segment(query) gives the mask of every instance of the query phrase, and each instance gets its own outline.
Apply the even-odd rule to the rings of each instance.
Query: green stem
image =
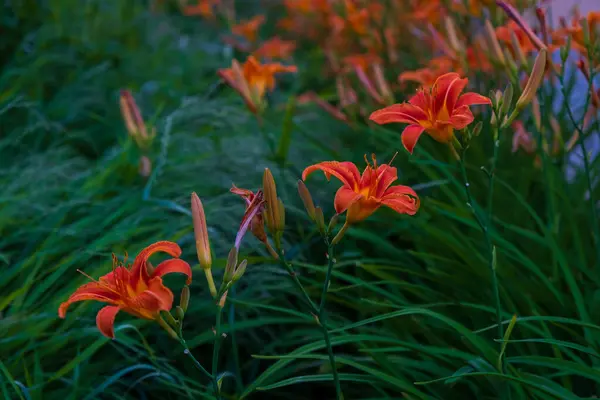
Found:
[[[220,400],[221,399],[219,386],[217,378],[218,374],[218,365],[219,355],[221,340],[221,327],[222,313],[223,307],[218,304],[217,307],[215,327],[215,339],[213,347],[212,368],[212,376],[213,384],[215,392],[215,399]],[[217,300],[220,301],[220,299]]]
[[[193,363],[195,367],[208,377],[212,381],[213,377],[201,364],[194,356],[191,352],[184,338],[180,335],[178,335],[178,339],[180,344],[181,344],[184,349],[184,352]]]
[[[465,192],[467,199],[467,203],[481,230],[484,235],[488,254],[488,264],[492,278],[492,286],[494,298],[496,315],[497,331],[498,339],[503,340],[503,330],[501,314],[501,308],[498,282],[495,265],[494,254],[491,237],[488,226],[482,220],[476,210],[470,190],[470,185],[466,171],[465,162],[466,151],[463,151],[460,162],[461,171],[465,187]],[[490,180],[492,179],[497,157],[497,147],[495,142],[493,168],[490,174]],[[491,204],[489,198],[487,204]],[[502,343],[499,344],[501,348]]]
[[[310,312],[318,318],[320,328],[321,328],[328,353],[336,390],[336,400],[342,400],[343,397],[335,363],[335,359],[326,322],[326,316],[324,312],[325,300],[327,290],[330,281],[332,268],[334,263],[333,256],[333,246],[327,242],[329,259],[328,267],[320,304],[318,308],[311,299],[298,277],[291,264],[286,261],[284,257],[283,251],[279,250],[278,260],[283,267],[287,270],[295,285],[302,294],[305,301],[310,308]]]
[[[319,308],[319,321],[322,328],[325,341],[332,370],[336,393],[336,400],[342,400],[343,396],[335,362],[335,358],[331,344],[327,324],[327,316],[325,308],[327,293],[330,284],[333,267],[335,262],[334,255],[334,249],[335,245],[327,241],[328,249],[327,253],[328,259],[328,265],[325,280],[323,286]]]

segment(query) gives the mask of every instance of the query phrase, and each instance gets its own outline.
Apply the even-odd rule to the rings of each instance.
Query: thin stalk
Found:
[[[327,290],[331,278],[331,274],[334,262],[333,257],[333,246],[327,241],[329,259],[327,271],[319,307],[317,307],[308,294],[293,268],[285,259],[283,252],[280,250],[277,260],[288,272],[294,283],[302,295],[309,308],[311,313],[315,315],[318,319],[319,325],[322,331],[330,362],[336,390],[336,400],[343,400],[338,374],[328,329],[326,323],[326,316],[324,312],[325,300]]]
[[[465,157],[466,153],[464,150],[460,162],[460,166],[465,188],[465,192],[467,199],[467,204],[476,220],[484,236],[488,255],[488,264],[492,277],[492,285],[495,307],[498,339],[502,341],[503,335],[503,331],[501,313],[501,306],[500,301],[498,280],[494,263],[494,257],[491,236],[488,227],[480,217],[475,208],[470,189],[470,185],[466,171],[465,164]],[[494,154],[497,159],[497,150],[495,146]],[[493,165],[495,166],[495,161],[493,161]],[[500,343],[501,348],[502,343]]]
[[[191,352],[185,340],[182,336],[178,336],[179,343],[181,344],[184,349],[184,352],[193,363],[195,367],[208,377],[208,378],[212,380],[212,376],[202,365],[194,356]]]
[[[326,240],[328,247],[327,255],[328,257],[328,265],[325,279],[323,286],[319,308],[319,322],[322,328],[325,341],[332,370],[336,393],[336,399],[339,400],[343,399],[343,396],[340,383],[334,356],[333,349],[331,345],[327,324],[327,315],[325,308],[327,293],[330,283],[333,266],[335,262],[334,255],[334,249],[335,245]]]
[[[215,398],[219,400],[221,399],[219,386],[217,378],[218,374],[218,365],[219,355],[221,340],[221,327],[222,313],[223,307],[219,304],[217,304],[217,308],[215,326],[215,339],[213,347],[212,368],[212,376],[213,384],[215,392]]]
[[[230,328],[231,345],[233,354],[235,373],[236,387],[239,394],[243,391],[243,384],[241,376],[241,367],[239,355],[239,351],[236,338],[235,331],[235,307],[234,302],[230,301],[229,303],[228,320]],[[235,296],[235,284],[230,290],[229,299]]]

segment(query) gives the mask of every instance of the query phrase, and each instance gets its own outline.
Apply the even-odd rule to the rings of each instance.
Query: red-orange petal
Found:
[[[157,277],[161,277],[167,274],[174,273],[181,273],[187,276],[186,284],[189,285],[192,281],[192,271],[190,265],[186,262],[177,258],[162,261],[155,269],[151,277],[152,278]]]
[[[380,198],[387,189],[397,178],[397,168],[390,166],[386,164],[383,164],[378,167],[377,172],[378,182],[376,194],[376,197]]]
[[[474,117],[468,106],[465,105],[455,110],[450,119],[451,125],[456,129],[463,129],[474,121]]]
[[[141,251],[135,259],[130,272],[130,283],[133,288],[137,288],[137,286],[140,281],[146,282],[149,278],[146,264],[150,256],[157,252],[163,252],[175,257],[179,257],[181,254],[181,249],[176,243],[168,241],[160,241],[150,245]]]
[[[389,188],[385,193],[380,203],[402,214],[414,215],[418,210],[420,206],[420,201],[415,191],[408,186],[398,185]]]
[[[427,120],[427,116],[423,110],[409,103],[400,103],[402,104],[397,104],[383,108],[372,113],[369,118],[371,120],[378,124],[399,123],[417,124],[419,120]]]
[[[438,115],[436,114],[445,107],[448,111],[449,114],[451,114],[460,95],[460,94],[464,89],[468,82],[467,78],[460,79],[459,74],[452,72],[443,75],[439,77],[434,85],[435,97],[434,104],[434,115]]]
[[[411,155],[415,146],[421,135],[425,129],[425,128],[419,125],[408,125],[401,134],[401,138],[403,145]]]
[[[487,97],[473,92],[469,92],[462,95],[455,104],[455,108],[459,108],[463,106],[478,105],[484,104],[491,105],[491,100]]]
[[[98,313],[96,317],[96,323],[98,328],[103,335],[109,338],[114,339],[114,323],[116,315],[120,311],[120,307],[116,306],[106,306],[101,309]]]
[[[353,189],[359,186],[358,185],[360,180],[360,174],[357,168],[353,163],[349,162],[326,161],[306,167],[302,174],[302,179],[306,180],[307,176],[316,170],[320,170],[324,172],[327,179],[329,180],[332,175],[339,179],[343,184]]]
[[[163,284],[162,278],[158,277],[154,277],[149,282],[149,289],[140,295],[142,303],[145,303],[145,308],[149,311],[155,311],[157,312],[161,310],[169,311],[172,307],[174,296],[170,289]],[[158,300],[158,307],[156,307],[153,298],[147,295],[150,293]]]
[[[80,287],[64,302],[59,306],[58,313],[60,318],[65,318],[67,309],[73,303],[88,300],[95,300],[112,304],[116,303],[119,298],[118,293],[99,283],[95,282],[90,282],[92,283],[85,284]]]
[[[254,197],[254,192],[251,191],[251,190],[239,188],[232,184],[232,188],[230,190],[231,193],[238,195],[244,199],[248,205],[251,203]]]
[[[338,214],[345,212],[350,206],[359,200],[363,197],[360,193],[358,193],[351,189],[347,186],[342,186],[336,193],[334,200],[334,205],[335,209]]]
[[[263,192],[259,190],[254,196],[251,203],[247,207],[243,217],[235,239],[235,247],[239,250],[242,240],[247,231],[250,227],[255,217],[259,215],[262,211],[265,201],[263,196]]]

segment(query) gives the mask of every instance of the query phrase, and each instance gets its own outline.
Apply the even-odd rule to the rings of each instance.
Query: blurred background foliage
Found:
[[[313,106],[296,105],[293,114],[286,111],[287,100],[307,89],[331,91],[332,84],[321,78],[310,49],[301,51],[295,62],[301,73],[284,77],[260,125],[234,92],[220,85],[215,69],[229,66],[236,52],[221,42],[222,31],[213,24],[172,12],[155,12],[143,1],[55,0],[9,0],[0,5],[0,385],[0,399],[156,399],[211,398],[210,385],[168,337],[154,325],[121,314],[116,322],[117,340],[102,338],[93,323],[98,304],[88,303],[72,308],[66,320],[58,320],[57,307],[85,279],[77,269],[97,278],[110,270],[110,253],[132,255],[156,240],[177,241],[196,272],[185,330],[191,350],[201,362],[210,362],[213,336],[211,300],[196,260],[188,197],[195,190],[204,201],[219,276],[244,211],[241,200],[227,192],[231,185],[259,189],[263,168],[271,167],[287,209],[286,253],[315,299],[324,277],[325,248],[305,215],[295,189],[303,167],[324,160],[351,160],[360,165],[364,154],[376,153],[382,163],[396,156],[400,183],[413,186],[422,199],[421,211],[413,218],[383,210],[349,231],[339,250],[328,302],[330,323],[346,399],[474,399],[497,398],[507,380],[515,398],[558,399],[590,398],[598,393],[600,328],[600,265],[594,245],[584,176],[578,175],[571,183],[564,179],[564,162],[547,163],[536,169],[530,156],[510,152],[510,137],[501,137],[493,230],[505,323],[515,314],[518,318],[505,352],[510,378],[498,377],[492,294],[483,238],[466,205],[458,168],[445,147],[425,139],[411,158],[401,148],[397,127],[345,126]],[[253,398],[333,399],[330,373],[319,329],[304,308],[285,272],[268,258],[257,240],[249,238],[242,249],[251,264],[226,310],[222,369],[232,373],[222,383],[229,399],[243,394]],[[158,136],[151,153],[153,172],[147,179],[139,176],[136,150],[121,120],[117,97],[121,88],[129,88]],[[484,205],[488,179],[479,169],[487,164],[492,143],[487,123],[469,151],[468,169],[475,198]],[[315,176],[308,184],[316,203],[332,216],[335,185]],[[291,135],[292,143],[285,157],[274,157],[270,146]],[[251,16],[261,7],[260,2],[239,2],[239,14]],[[506,85],[482,76],[472,85],[490,90]],[[273,356],[291,353],[305,356],[294,359],[260,359],[252,355]],[[166,281],[176,292],[184,280],[174,276]],[[561,112],[556,114],[565,132],[573,128]],[[543,115],[551,111],[551,101],[543,101]],[[413,383],[449,377],[424,386]],[[419,61],[407,57],[406,64],[415,67]]]

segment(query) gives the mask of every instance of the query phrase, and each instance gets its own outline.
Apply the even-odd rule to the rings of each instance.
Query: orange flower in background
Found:
[[[427,67],[411,71],[405,71],[400,74],[398,79],[400,83],[410,82],[410,81],[419,83],[422,87],[431,87],[439,76],[452,70],[454,66],[455,62],[447,56],[441,56],[430,60]]]
[[[382,62],[378,56],[371,54],[359,54],[345,57],[344,60],[346,67],[352,69],[360,82],[368,94],[377,102],[384,105],[393,103],[393,94],[384,76]]]
[[[352,224],[364,220],[376,211],[380,206],[386,206],[399,213],[413,215],[418,211],[420,203],[417,195],[414,190],[407,186],[390,186],[397,178],[397,169],[386,164],[378,165],[373,154],[373,165],[368,163],[361,176],[356,165],[351,162],[326,161],[307,167],[303,172],[302,177],[303,181],[313,172],[317,170],[323,171],[328,181],[333,175],[344,184],[336,193],[334,201],[335,210],[339,215],[347,210],[346,224]]]
[[[183,273],[188,277],[187,284],[191,284],[192,272],[188,263],[178,258],[182,251],[176,243],[165,241],[159,241],[147,247],[139,253],[130,269],[118,262],[113,255],[113,271],[97,280],[83,285],[72,294],[69,299],[61,304],[58,311],[60,317],[65,318],[68,307],[75,302],[87,300],[95,300],[110,304],[100,310],[97,315],[96,321],[98,328],[102,334],[110,338],[114,338],[114,321],[118,312],[123,311],[143,319],[157,319],[161,310],[168,311],[172,308],[173,294],[162,282],[162,276],[174,272]],[[152,268],[148,262],[149,257],[157,252],[164,252],[176,258],[169,259]]]
[[[510,20],[508,23],[495,29],[496,36],[499,41],[509,48],[509,49],[514,57],[521,52],[526,55],[530,54],[532,51],[536,50],[536,48],[529,38],[526,32],[514,21]],[[513,34],[516,39],[516,44],[513,38]],[[519,45],[520,49],[514,47]]]
[[[213,10],[216,5],[220,3],[220,0],[198,0],[197,4],[191,5],[186,5],[183,9],[183,14],[187,16],[200,16],[207,19],[211,19],[214,18]]]
[[[520,121],[516,121],[511,125],[514,130],[512,144],[512,152],[514,153],[520,149],[523,149],[525,152],[530,154],[536,152],[537,144],[530,132],[526,131],[524,124]]]
[[[454,136],[454,129],[463,129],[474,121],[474,117],[468,106],[478,104],[492,104],[489,98],[473,92],[461,94],[468,82],[468,78],[462,78],[456,73],[447,73],[438,78],[430,90],[422,89],[406,103],[396,104],[374,112],[369,119],[379,124],[384,124],[397,122],[409,124],[402,133],[402,142],[405,148],[412,154],[415,145],[424,131],[437,141],[444,143],[450,143]]]
[[[285,66],[278,63],[260,64],[253,56],[249,56],[245,63],[241,66],[236,60],[233,59],[232,68],[220,69],[217,73],[223,80],[240,94],[251,111],[255,113],[261,110],[263,98],[267,90],[272,91],[275,87],[275,74],[286,72],[297,72],[296,66]]]
[[[240,36],[245,38],[249,43],[255,43],[257,39],[258,35],[258,31],[260,27],[265,21],[265,17],[262,15],[258,15],[250,19],[242,22],[236,25],[231,28],[232,33]]]
[[[296,44],[294,41],[282,40],[280,37],[276,36],[264,42],[253,54],[254,57],[261,59],[273,60],[276,59],[289,59],[292,55],[296,48]]]
[[[584,55],[587,51],[585,44],[584,29],[581,23],[581,19],[574,16],[570,25],[553,33],[553,41],[558,45],[565,44],[567,35],[572,37],[572,46]],[[600,36],[600,11],[590,11],[586,18],[590,34],[590,43],[594,43]]]

